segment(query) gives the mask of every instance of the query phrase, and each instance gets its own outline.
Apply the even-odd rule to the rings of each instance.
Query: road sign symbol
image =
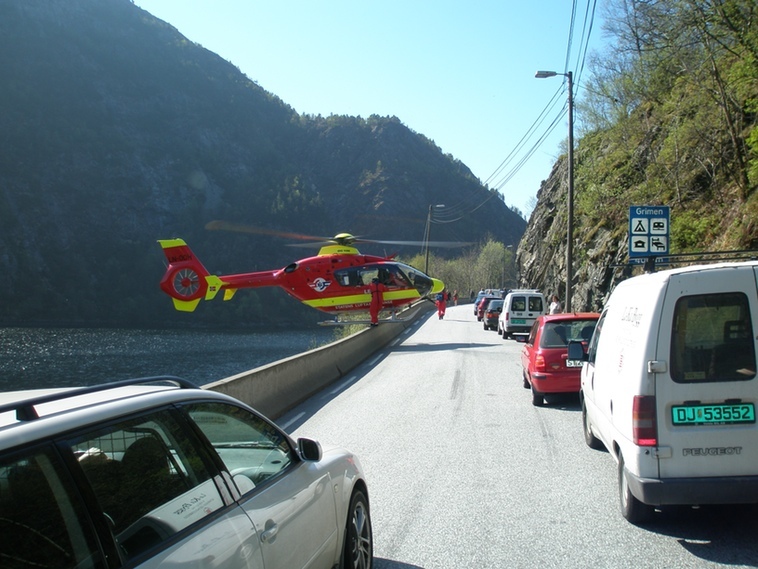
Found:
[[[651,218],[650,232],[651,234],[662,235],[668,235],[668,220],[663,218]]]
[[[633,238],[632,243],[631,251],[637,253],[648,253],[648,242],[647,238]]]
[[[664,237],[655,236],[650,238],[650,250],[655,253],[666,253],[668,250],[667,243],[667,239]]]
[[[632,233],[635,234],[648,234],[648,219],[640,218],[634,218],[632,228],[633,226]]]

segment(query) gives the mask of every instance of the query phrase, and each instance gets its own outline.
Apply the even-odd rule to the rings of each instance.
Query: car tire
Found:
[[[621,514],[628,521],[633,524],[639,524],[649,519],[653,511],[653,507],[643,503],[634,496],[629,488],[623,456],[619,454],[618,469],[618,483]]]
[[[532,385],[531,389],[532,395],[532,404],[535,406],[540,407],[544,405],[544,396],[541,392],[540,394]]]
[[[522,374],[523,383],[523,387],[526,389],[530,389],[531,387],[530,383],[529,383],[526,371],[523,371]]]
[[[594,436],[589,418],[587,415],[587,411],[584,399],[582,397],[581,404],[583,431],[585,442],[590,449],[599,450],[604,449],[604,444],[598,438]]]
[[[343,550],[340,562],[340,569],[371,569],[373,565],[373,545],[372,528],[368,501],[362,491],[356,489],[352,496],[348,513]]]

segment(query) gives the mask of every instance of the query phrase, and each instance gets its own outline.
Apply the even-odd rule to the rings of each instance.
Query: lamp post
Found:
[[[434,209],[441,209],[446,206],[443,204],[431,205],[430,203],[429,207],[424,239],[425,253],[425,268],[424,273],[428,275],[429,255],[429,249],[430,229],[432,217],[432,213]]]
[[[572,265],[573,257],[573,204],[574,182],[574,158],[573,153],[574,149],[573,138],[573,75],[571,71],[564,73],[560,73],[553,71],[536,71],[535,78],[547,78],[559,75],[566,77],[568,82],[568,186],[567,207],[568,211],[567,232],[566,261],[566,287],[565,312],[572,312],[571,303],[572,291],[573,269]]]

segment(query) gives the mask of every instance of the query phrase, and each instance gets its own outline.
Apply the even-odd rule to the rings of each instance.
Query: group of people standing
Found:
[[[386,288],[375,278],[370,285],[372,297],[370,307],[370,311],[371,325],[375,327],[378,323],[378,316],[382,306],[382,294]],[[450,291],[443,291],[438,293],[435,298],[435,302],[439,320],[443,319],[446,311],[447,303],[452,301],[457,307],[458,301],[458,291],[456,290],[451,293]],[[557,295],[553,294],[551,297],[548,314],[556,314],[562,312],[562,306]]]

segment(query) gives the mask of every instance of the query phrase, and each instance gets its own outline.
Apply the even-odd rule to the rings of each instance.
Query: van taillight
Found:
[[[636,445],[641,446],[657,446],[656,400],[654,396],[634,396],[633,405],[633,440]]]

